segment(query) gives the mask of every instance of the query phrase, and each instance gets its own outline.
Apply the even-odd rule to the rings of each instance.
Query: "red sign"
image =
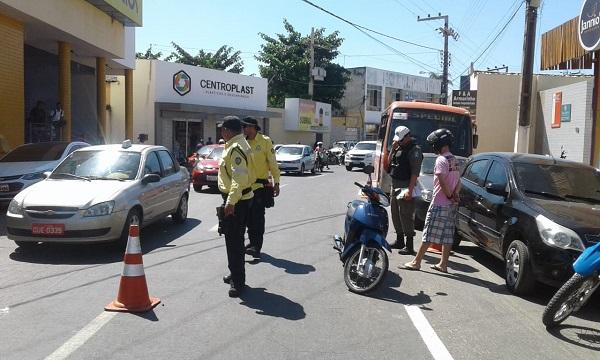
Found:
[[[65,224],[32,224],[32,235],[46,235],[55,236],[64,235],[65,229]]]
[[[561,118],[562,96],[562,92],[558,92],[553,95],[552,123],[552,128],[560,128],[561,126]]]

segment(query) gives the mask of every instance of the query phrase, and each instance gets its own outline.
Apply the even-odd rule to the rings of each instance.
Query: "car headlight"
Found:
[[[585,248],[580,237],[572,230],[554,222],[542,215],[537,215],[536,221],[539,232],[543,242],[551,246],[562,249],[570,249],[579,251],[583,251]]]
[[[196,166],[196,169],[201,171],[204,170],[204,166],[200,163],[199,162]]]
[[[41,172],[32,173],[23,175],[22,178],[23,180],[27,180],[31,181],[32,180],[36,180],[43,179],[44,177],[44,173],[50,171],[52,171],[52,169],[48,169]]]
[[[107,201],[109,202],[105,202],[97,204],[91,207],[86,210],[83,216],[86,217],[90,217],[101,216],[110,215],[112,212],[114,208],[114,201]]]
[[[16,200],[14,199],[10,201],[8,208],[8,212],[12,214],[18,215],[22,215],[23,214],[23,210],[22,205]]]
[[[423,200],[427,202],[431,202],[432,200],[433,195],[433,191],[428,189],[425,189],[421,191],[421,196]]]

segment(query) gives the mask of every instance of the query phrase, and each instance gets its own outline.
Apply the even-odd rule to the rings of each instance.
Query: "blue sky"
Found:
[[[227,1],[211,0],[144,0],[144,26],[137,29],[136,46],[137,51],[145,51],[151,43],[154,50],[169,54],[172,49],[169,45],[172,40],[195,54],[199,49],[214,50],[225,44],[241,51],[245,66],[244,74],[258,74],[258,65],[253,55],[259,51],[262,40],[257,33],[262,32],[272,35],[283,31],[282,19],[287,18],[302,34],[309,33],[311,26],[326,28],[328,32],[337,30],[345,40],[337,62],[347,67],[368,66],[417,75],[431,68],[441,69],[439,54],[430,50],[379,37],[384,42],[424,64],[419,66],[378,43],[349,25],[318,10],[299,0],[231,0]],[[434,29],[443,25],[442,21],[417,22],[416,15],[435,15],[439,12],[450,16],[450,25],[460,33],[459,41],[450,40],[452,59],[450,71],[451,79],[466,71],[468,64],[479,56],[523,0],[311,0],[316,4],[360,25],[406,40],[437,49],[443,48],[443,38]],[[478,61],[475,68],[480,70],[508,64],[510,72],[520,72],[523,40],[525,5],[523,5],[504,33]],[[582,0],[543,0],[538,20],[536,60],[535,72],[539,72],[539,46],[541,33],[549,30],[578,15]]]

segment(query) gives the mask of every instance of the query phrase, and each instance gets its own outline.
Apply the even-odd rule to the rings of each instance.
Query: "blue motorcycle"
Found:
[[[545,308],[542,319],[547,328],[555,327],[567,318],[573,313],[578,311],[588,300],[600,284],[600,242],[583,251],[579,256],[573,265],[575,273],[556,293]]]
[[[361,193],[367,200],[354,200],[348,204],[345,222],[345,229],[344,238],[338,235],[334,236],[334,249],[339,252],[340,259],[344,265],[344,280],[349,290],[355,293],[364,294],[373,290],[382,282],[387,272],[389,263],[387,254],[384,250],[391,251],[390,246],[386,240],[389,222],[386,207],[390,205],[390,199],[382,189],[370,186],[371,182],[371,175],[375,169],[371,166],[367,166],[363,171],[369,175],[369,182],[365,185],[355,182],[357,186],[361,188]]]

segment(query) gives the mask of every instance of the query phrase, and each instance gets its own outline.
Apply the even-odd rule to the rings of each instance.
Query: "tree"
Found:
[[[240,51],[234,51],[232,47],[225,45],[221,47],[214,53],[201,50],[194,56],[178,45],[174,42],[171,43],[175,50],[175,51],[165,58],[166,61],[173,61],[184,64],[203,67],[212,69],[228,71],[234,73],[241,73],[244,69],[240,54]]]
[[[430,73],[429,71],[429,78],[438,80],[443,81],[443,74],[439,74],[431,71]],[[453,84],[452,80],[448,79],[448,83],[449,85],[453,85]]]
[[[140,52],[136,53],[136,58],[139,59],[158,60],[162,56],[162,52],[153,53],[152,50],[152,45],[150,45],[148,49],[147,49],[145,53]]]
[[[285,34],[277,34],[273,37],[263,33],[259,34],[264,41],[256,58],[261,63],[259,67],[260,75],[269,80],[269,93],[268,98],[269,106],[278,107],[283,107],[286,97],[309,98],[308,93],[310,54],[310,34],[303,37],[300,32],[296,31],[288,21],[284,19]],[[343,40],[336,31],[326,36],[324,28],[315,29],[314,39],[315,45],[315,66],[324,68],[327,73],[324,81],[315,81],[313,100],[329,103],[336,109],[340,109],[340,101],[344,94],[345,85],[350,79],[349,72],[343,67],[332,62],[339,54],[338,48],[342,45]]]

